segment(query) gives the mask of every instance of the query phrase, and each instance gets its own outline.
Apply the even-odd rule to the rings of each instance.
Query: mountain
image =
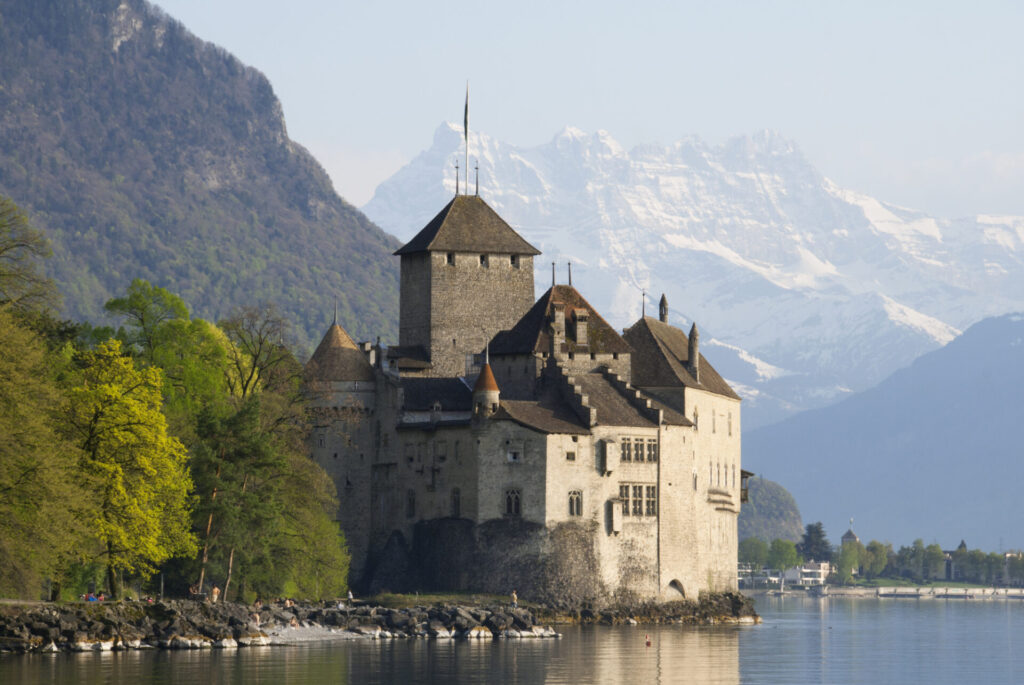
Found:
[[[566,278],[564,262],[572,260],[574,281],[612,323],[622,328],[640,316],[642,287],[649,295],[649,308],[666,292],[673,322],[684,327],[698,320],[713,363],[744,397],[744,424],[749,428],[767,424],[803,409],[825,405],[851,392],[870,388],[920,355],[950,342],[961,329],[985,317],[1024,309],[1024,218],[983,216],[956,220],[938,219],[841,188],[815,170],[794,144],[771,131],[713,146],[692,137],[669,145],[645,145],[626,150],[605,132],[590,134],[568,127],[546,144],[526,148],[507,144],[480,133],[470,132],[471,155],[480,161],[480,195],[545,255],[538,262],[538,284],[548,283],[550,261],[559,261],[560,281]],[[452,161],[460,158],[462,127],[445,123],[436,131],[432,145],[380,186],[363,211],[383,228],[403,238],[411,237],[456,190]]]
[[[1024,548],[1024,500],[1019,493],[1024,478],[1024,462],[1019,432],[1024,420],[1024,314],[989,318],[977,323],[944,348],[927,354],[870,390],[853,395],[832,406],[808,412],[744,435],[744,467],[783,483],[799,501],[806,521],[822,520],[834,538],[844,529],[847,518],[854,516],[860,535],[905,545],[918,538],[952,548],[963,538],[971,548],[990,550]]]
[[[749,481],[748,501],[743,504],[738,520],[738,535],[737,539],[741,541],[750,537],[757,537],[769,544],[776,539],[784,539],[799,543],[804,531],[804,525],[796,502],[792,495],[780,484],[760,477],[752,477]]]
[[[399,244],[336,194],[326,173],[305,149],[288,139],[281,107],[266,77],[219,48],[196,38],[177,22],[142,0],[0,0],[0,193],[11,197],[51,239],[55,254],[48,267],[65,295],[65,316],[101,320],[103,303],[139,276],[181,295],[197,315],[217,319],[235,305],[275,301],[299,328],[300,344],[309,349],[331,322],[335,300],[348,330],[357,337],[394,336],[397,326],[397,262],[390,254]]]

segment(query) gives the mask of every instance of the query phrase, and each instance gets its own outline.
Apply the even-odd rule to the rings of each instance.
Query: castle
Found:
[[[478,196],[457,195],[414,238],[394,253],[401,259],[400,328],[398,346],[354,342],[335,320],[306,366],[307,387],[313,409],[312,454],[336,482],[340,505],[338,516],[352,555],[351,582],[362,590],[440,589],[519,593],[556,602],[695,598],[702,592],[736,589],[737,516],[746,491],[740,456],[740,398],[700,353],[697,325],[687,333],[668,323],[668,302],[663,294],[658,318],[644,316],[620,334],[570,284],[555,283],[535,300],[533,260],[539,253]]]

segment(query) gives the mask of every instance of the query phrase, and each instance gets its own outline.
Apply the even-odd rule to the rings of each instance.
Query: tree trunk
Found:
[[[112,600],[120,597],[120,585],[118,581],[117,573],[111,563],[113,556],[113,552],[111,543],[108,543],[108,562],[107,573],[108,589]]]
[[[201,567],[197,590],[200,595],[202,594],[205,580],[205,573],[208,561],[208,554],[210,543],[210,536],[212,527],[213,515],[212,510],[209,515],[205,532],[204,543],[202,554]],[[218,491],[215,486],[211,496],[211,502],[215,501]],[[219,478],[220,472],[220,466],[218,466],[216,472],[216,477]]]
[[[228,594],[232,576],[233,565],[234,547],[232,547],[230,551],[229,555],[226,579],[223,594],[223,601],[228,601]]]

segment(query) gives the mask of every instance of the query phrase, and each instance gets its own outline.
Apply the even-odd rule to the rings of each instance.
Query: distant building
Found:
[[[306,367],[306,387],[313,405],[312,455],[335,480],[340,502],[338,517],[351,549],[353,583],[366,590],[422,588],[507,592],[515,586],[522,596],[561,598],[696,598],[700,592],[736,589],[737,520],[748,474],[741,469],[740,398],[700,352],[697,325],[687,333],[668,323],[668,301],[663,295],[658,318],[643,317],[620,334],[571,285],[554,283],[535,301],[533,258],[540,254],[478,197],[458,195],[396,254],[402,260],[399,346],[356,344],[335,321]]]

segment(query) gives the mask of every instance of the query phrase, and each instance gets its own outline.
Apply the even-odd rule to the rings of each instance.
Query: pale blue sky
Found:
[[[342,196],[359,206],[368,200],[377,184],[430,144],[433,131],[443,120],[460,121],[466,79],[471,81],[471,126],[508,142],[527,146],[545,142],[568,124],[590,131],[604,129],[625,146],[648,142],[668,143],[693,134],[713,143],[769,127],[794,140],[820,171],[841,185],[892,202],[950,217],[976,213],[1024,213],[1024,5],[1010,2],[602,2],[334,2],[322,0],[156,0],[162,8],[202,38],[221,45],[268,76],[283,105],[291,137],[309,148],[327,169]]]

